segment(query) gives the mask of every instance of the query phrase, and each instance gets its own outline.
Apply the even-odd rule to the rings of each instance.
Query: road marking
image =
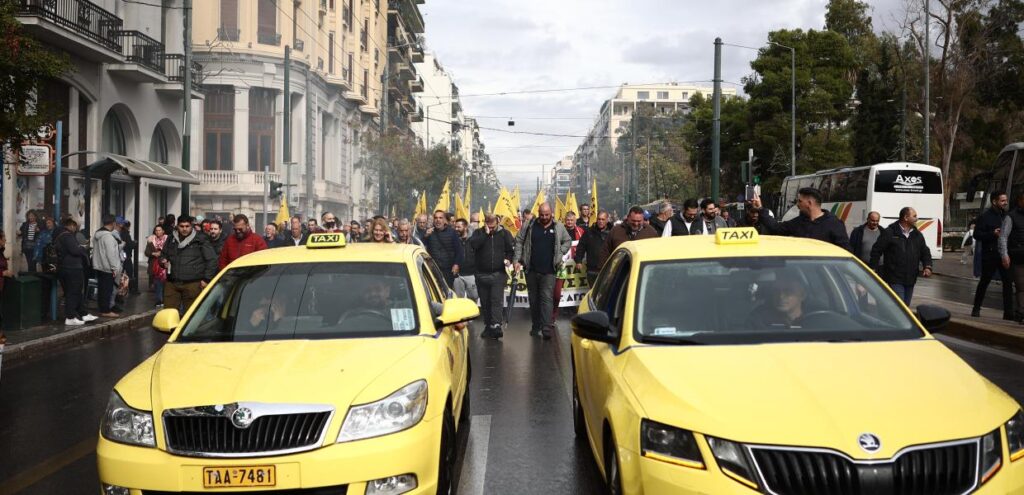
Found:
[[[469,436],[463,458],[463,464],[459,482],[458,493],[468,495],[483,495],[489,445],[489,438],[491,427],[491,415],[475,415],[470,418]]]
[[[60,471],[69,465],[94,452],[96,448],[97,438],[91,437],[61,452],[9,479],[0,482],[0,495],[8,495],[17,493]]]
[[[942,334],[934,336],[939,340],[945,344],[950,344],[954,346],[962,347],[983,352],[1021,363],[1024,363],[1024,356],[1019,355],[1014,353],[978,344]]]

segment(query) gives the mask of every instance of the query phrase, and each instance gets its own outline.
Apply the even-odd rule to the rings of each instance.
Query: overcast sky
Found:
[[[713,74],[713,40],[719,35],[725,42],[757,47],[763,45],[769,31],[784,28],[822,29],[826,0],[718,0],[710,2],[675,0],[429,0],[421,8],[425,18],[428,47],[457,80],[466,114],[479,118],[482,137],[503,183],[511,188],[518,184],[531,193],[543,164],[549,169],[561,157],[572,154],[582,139],[578,137],[554,137],[500,132],[509,131],[585,135],[602,104],[615,93],[615,88],[504,96],[472,96],[478,94],[539,89],[572,88],[675,81],[711,81]],[[723,80],[738,84],[747,73],[755,51],[726,47],[723,51]],[[877,31],[882,23],[890,24],[905,0],[869,0]],[[515,127],[506,126],[509,119],[517,121]]]

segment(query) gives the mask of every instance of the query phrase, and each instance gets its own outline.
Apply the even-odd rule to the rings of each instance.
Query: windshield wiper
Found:
[[[706,342],[683,338],[663,336],[643,336],[641,340],[645,343],[655,343],[679,345],[707,345]]]

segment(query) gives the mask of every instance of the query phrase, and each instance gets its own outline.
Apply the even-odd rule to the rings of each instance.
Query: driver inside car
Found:
[[[799,326],[799,320],[814,309],[807,307],[807,294],[803,285],[797,277],[790,275],[781,275],[775,283],[772,291],[766,301],[754,309],[748,318],[748,324],[756,328],[785,327]]]

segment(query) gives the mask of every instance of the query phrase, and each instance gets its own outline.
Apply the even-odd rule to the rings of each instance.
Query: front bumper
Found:
[[[362,495],[368,481],[404,474],[416,474],[418,485],[410,494],[435,493],[439,460],[441,416],[430,420],[426,419],[411,429],[386,436],[339,444],[330,444],[312,451],[276,457],[257,457],[237,459],[180,457],[159,449],[131,446],[109,441],[101,436],[97,447],[97,463],[101,483],[129,488],[132,495],[142,495],[144,490],[171,492],[204,492],[219,493],[306,488],[348,485],[347,495]],[[202,474],[205,467],[258,466],[276,465],[277,483],[273,488],[235,489],[204,489]]]

